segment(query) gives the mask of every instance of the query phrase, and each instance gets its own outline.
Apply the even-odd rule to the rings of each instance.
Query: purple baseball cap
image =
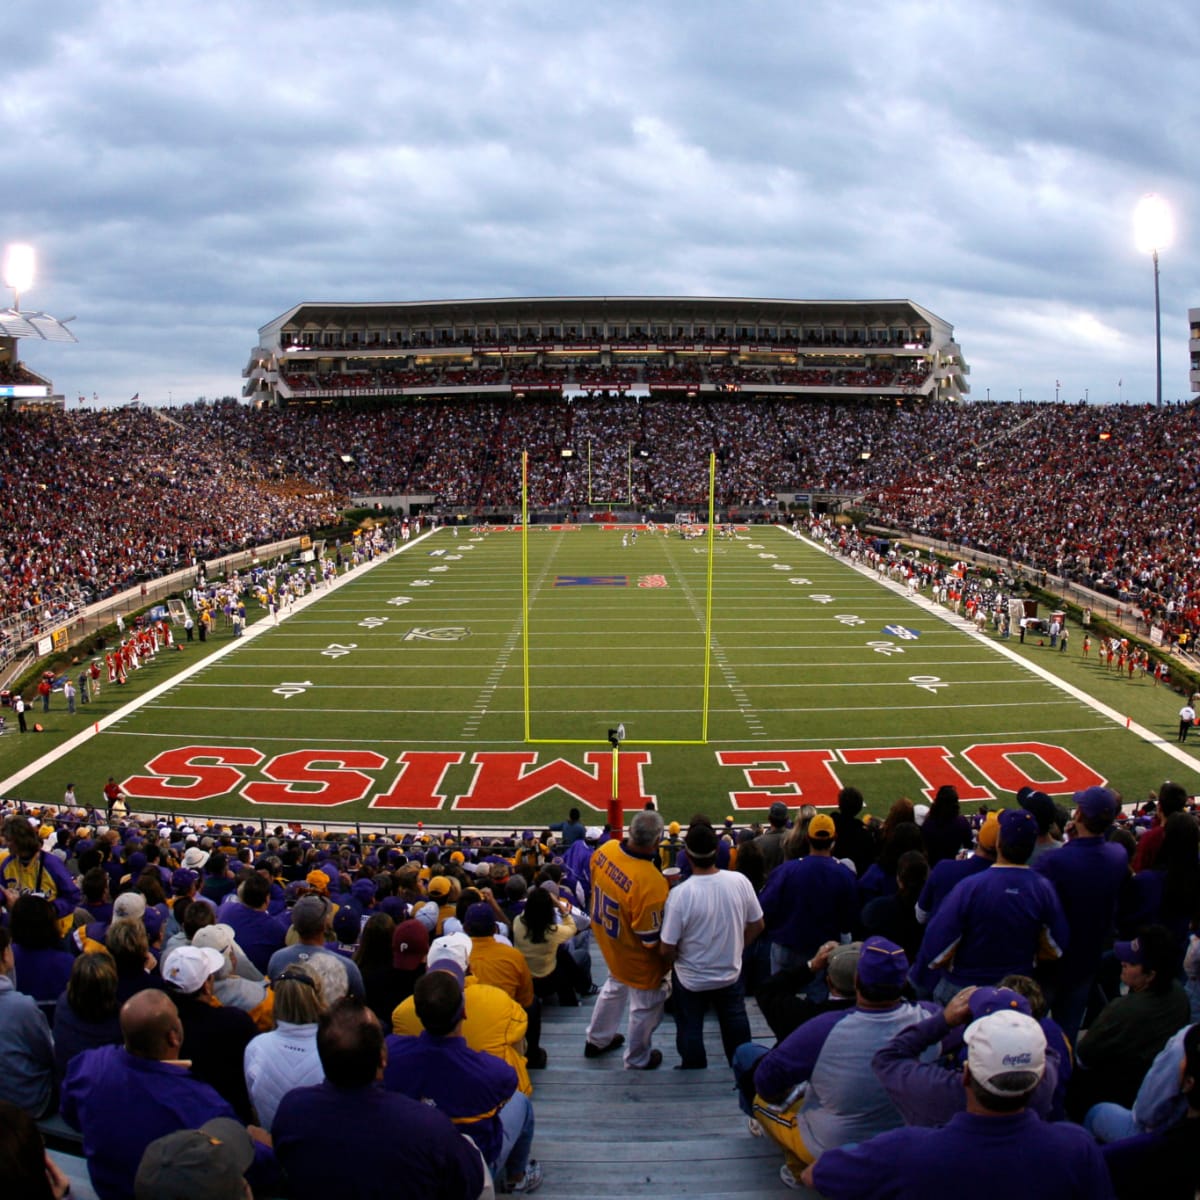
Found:
[[[1031,849],[1036,843],[1039,832],[1037,820],[1031,812],[1022,808],[1003,810],[999,816],[1001,848],[1006,844],[1014,848],[1025,846]]]
[[[197,878],[196,873],[186,868],[179,868],[172,873],[171,880],[172,892],[177,895],[181,895],[192,887]]]
[[[902,987],[908,978],[909,963],[903,948],[880,936],[872,936],[862,943],[857,968],[857,977],[859,984],[871,987]]]
[[[1101,819],[1115,820],[1120,807],[1116,794],[1106,787],[1094,786],[1075,793],[1072,799],[1075,805],[1086,819],[1091,820]]]
[[[968,1003],[972,1021],[999,1011],[1015,1011],[1028,1015],[1032,1015],[1031,1007],[1027,998],[1011,988],[1003,987],[984,986],[976,988],[969,998]]]

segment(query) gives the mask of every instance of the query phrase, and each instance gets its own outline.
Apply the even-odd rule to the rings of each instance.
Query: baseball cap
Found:
[[[968,1065],[973,1079],[988,1092],[1001,1097],[1019,1096],[1030,1091],[1044,1073],[1046,1042],[1042,1029],[1032,1017],[1020,1012],[1004,1009],[982,1017],[969,1025],[964,1034]]]
[[[1032,849],[1038,837],[1038,824],[1032,813],[1022,808],[1010,809],[1002,810],[999,816],[999,837],[1000,843],[1014,848],[1025,847]]]
[[[342,905],[335,913],[332,924],[334,933],[340,943],[347,944],[357,942],[361,929],[361,923],[359,913],[352,907],[348,905]]]
[[[227,924],[221,923],[216,923],[197,930],[191,941],[192,946],[209,947],[223,954],[231,949],[235,943],[235,930]]]
[[[147,907],[142,917],[142,922],[146,928],[149,941],[153,943],[161,931],[166,920],[160,910],[154,907]]]
[[[119,895],[114,903],[113,910],[114,918],[126,918],[141,919],[146,911],[146,899],[143,893],[137,892],[127,892]]]
[[[986,850],[995,851],[998,844],[1000,829],[998,813],[990,812],[985,819],[977,835],[978,846]]]
[[[1147,955],[1140,938],[1136,937],[1129,941],[1118,941],[1114,943],[1113,952],[1118,962],[1133,965],[1145,965],[1147,961]]]
[[[1086,819],[1091,820],[1103,819],[1114,820],[1119,809],[1119,804],[1116,794],[1107,787],[1093,786],[1074,794],[1072,801]]]
[[[880,936],[871,936],[862,943],[857,969],[857,979],[860,984],[870,987],[902,987],[908,978],[909,963],[903,948]]]
[[[781,801],[775,801],[770,806],[768,817],[770,822],[775,823],[783,823],[787,821],[788,811],[786,804]]]
[[[827,981],[832,989],[843,996],[852,996],[855,990],[855,980],[860,959],[862,942],[853,942],[838,947],[832,952],[828,960],[826,970]]]
[[[463,852],[459,850],[453,850],[450,855],[450,861],[452,864],[461,865],[465,863],[465,856]]]
[[[1013,1011],[1032,1016],[1032,1010],[1028,999],[1011,988],[1003,987],[984,986],[977,987],[967,1001],[972,1020],[977,1020],[998,1011]]]
[[[671,821],[668,827],[668,833],[673,836],[677,836],[681,831],[681,827],[679,821]]]
[[[353,897],[366,904],[372,902],[376,896],[376,885],[373,879],[362,878],[355,881],[350,889]]]
[[[234,1119],[222,1117],[209,1121],[198,1130],[181,1130],[157,1139],[149,1144],[143,1154],[135,1180],[135,1200],[225,1200],[229,1197],[242,1195],[243,1175],[256,1158],[253,1143],[246,1129]]]
[[[429,948],[428,930],[423,923],[415,919],[408,919],[397,924],[392,937],[393,968],[404,970],[415,970],[422,963]]]
[[[315,870],[308,873],[305,880],[307,886],[317,891],[323,892],[328,889],[330,882],[330,877],[324,870]]]
[[[1051,797],[1042,791],[1027,787],[1024,787],[1017,792],[1017,801],[1019,806],[1033,815],[1038,825],[1039,834],[1045,834],[1057,819],[1057,809]]]
[[[465,931],[470,935],[477,936],[485,936],[493,934],[496,929],[496,920],[492,908],[489,904],[481,902],[470,905],[467,909],[463,923]]]
[[[456,964],[464,974],[470,960],[472,945],[470,937],[463,932],[455,932],[435,939],[430,945],[428,957],[429,970],[436,961],[447,959]]]
[[[312,934],[324,929],[330,905],[328,900],[318,895],[306,895],[297,902],[292,911],[291,920],[293,927],[302,935]]]
[[[173,872],[171,879],[172,894],[181,895],[190,890],[198,878],[194,871],[181,867]]]
[[[207,979],[225,964],[225,957],[218,951],[209,947],[186,945],[173,950],[162,967],[162,977],[179,991],[188,994],[199,991]]]
[[[442,875],[433,878],[428,885],[428,893],[431,898],[438,898],[448,896],[453,888],[449,877]]]
[[[465,983],[465,972],[455,959],[450,957],[434,958],[432,954],[428,966],[428,972],[444,971],[452,975],[457,981],[461,989]]]
[[[831,817],[824,813],[819,813],[811,819],[807,828],[807,835],[810,841],[818,841],[833,840],[836,835],[836,827]]]

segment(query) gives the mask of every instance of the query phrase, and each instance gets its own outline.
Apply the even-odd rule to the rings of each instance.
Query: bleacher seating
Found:
[[[773,503],[778,492],[829,492],[863,498],[882,520],[898,528],[964,543],[1119,596],[1164,626],[1169,636],[1200,633],[1200,529],[1190,501],[1200,487],[1195,409],[1064,405],[946,404],[911,399],[867,402],[722,393],[692,394],[696,379],[736,380],[732,368],[540,367],[526,364],[507,373],[525,388],[584,381],[602,391],[648,375],[674,388],[647,397],[548,394],[379,401],[367,407],[256,409],[236,404],[182,408],[167,421],[145,408],[1,417],[0,478],[13,516],[0,533],[0,624],[20,617],[31,632],[47,628],[87,603],[157,574],[252,543],[301,533],[333,520],[350,495],[430,494],[444,507],[514,506],[520,499],[516,456],[528,450],[533,505],[581,505],[590,496],[625,497],[632,472],[634,500],[649,507],[697,504],[706,499],[708,455],[718,453],[717,500],[722,507]],[[847,386],[879,386],[879,374],[840,368],[797,368],[796,385],[840,375]],[[576,449],[575,460],[560,459],[561,448]],[[394,373],[398,382],[426,373]]]

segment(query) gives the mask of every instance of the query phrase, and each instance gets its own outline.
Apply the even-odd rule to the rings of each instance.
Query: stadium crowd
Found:
[[[459,347],[476,351],[491,351],[516,345],[528,350],[549,350],[561,347],[631,346],[639,349],[666,346],[679,350],[692,349],[698,342],[710,348],[738,349],[759,344],[779,351],[837,347],[921,348],[930,345],[929,330],[919,328],[875,329],[847,329],[819,326],[805,329],[779,330],[749,326],[735,328],[698,324],[647,327],[635,325],[620,333],[616,327],[550,326],[543,331],[527,328],[480,326],[476,329],[453,332],[444,328],[433,333],[416,330],[406,335],[362,334],[350,329],[341,336],[328,330],[318,335],[305,332],[284,332],[282,342],[286,349],[325,349],[344,352],[366,347],[424,350],[432,348]]]
[[[779,1144],[781,1183],[831,1196],[1007,1196],[1016,1182],[1031,1197],[1193,1196],[1200,1174],[1190,1138],[1200,1103],[1200,819],[1184,789],[1169,781],[1138,808],[1101,786],[1076,793],[1069,811],[1029,788],[1000,811],[963,813],[954,787],[941,786],[928,806],[898,798],[883,820],[865,817],[863,795],[846,787],[832,813],[774,803],[762,826],[694,817],[685,830],[648,808],[633,815],[623,839],[582,823],[578,809],[548,829],[500,836],[329,834],[111,817],[68,805],[6,816],[0,853],[0,1171],[13,1195],[63,1195],[57,1170],[43,1161],[36,1122],[58,1113],[79,1131],[92,1185],[100,1198],[212,1195],[473,1196],[538,1189],[536,1077],[548,1062],[540,1040],[542,1006],[593,1003],[581,1055],[622,1058],[625,1070],[656,1071],[665,1060],[654,1034],[670,1010],[681,1070],[706,1070],[703,1018],[713,1008],[749,1134]],[[773,1045],[752,1041],[746,998],[752,995],[775,1036]],[[591,979],[593,937],[608,969],[603,982]]]
[[[359,408],[256,409],[232,403],[159,411],[141,408],[1,417],[0,484],[13,499],[13,517],[0,532],[0,624],[34,613],[41,625],[148,577],[252,543],[293,535],[329,522],[350,495],[430,495],[441,508],[480,512],[520,503],[520,452],[528,451],[531,504],[577,511],[590,503],[632,502],[646,512],[702,508],[707,502],[708,456],[717,457],[717,504],[727,512],[775,506],[779,492],[834,493],[853,498],[888,526],[962,543],[1120,597],[1174,638],[1200,634],[1200,531],[1190,503],[1200,486],[1197,409],[1120,406],[901,403],[721,396],[717,398],[432,399]]]
[[[258,544],[331,522],[338,511],[327,489],[314,488],[307,494],[262,481],[255,464],[224,444],[214,444],[200,428],[187,429],[154,409],[126,408],[54,417],[20,414],[0,417],[0,485],[10,500],[10,518],[0,535],[0,620],[33,613],[42,625],[132,584],[235,548]]]
[[[791,386],[862,388],[919,388],[928,380],[929,368],[923,360],[907,366],[759,366],[730,362],[723,358],[709,362],[686,360],[675,362],[662,355],[649,355],[639,362],[636,356],[622,355],[621,365],[604,365],[598,359],[558,360],[553,365],[517,360],[512,366],[492,367],[451,360],[421,367],[385,368],[365,364],[361,370],[319,371],[315,364],[294,364],[281,378],[291,393],[392,393],[396,389],[439,389],[503,385],[524,390],[560,390],[569,387],[618,391],[640,383],[660,388],[715,383],[736,390],[745,383]]]

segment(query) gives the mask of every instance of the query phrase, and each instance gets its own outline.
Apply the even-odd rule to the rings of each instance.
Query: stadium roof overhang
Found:
[[[720,297],[594,297],[500,298],[402,302],[302,302],[259,330],[264,336],[284,328],[325,328],[435,324],[440,325],[544,321],[635,320],[725,320],[738,323],[815,324],[831,327],[843,321],[859,325],[885,325],[891,322],[920,320],[949,331],[950,324],[910,300],[797,300]]]
[[[76,338],[70,330],[66,328],[66,323],[42,312],[21,311],[10,309],[0,310],[0,336],[14,338],[35,337],[46,341],[77,342]]]

